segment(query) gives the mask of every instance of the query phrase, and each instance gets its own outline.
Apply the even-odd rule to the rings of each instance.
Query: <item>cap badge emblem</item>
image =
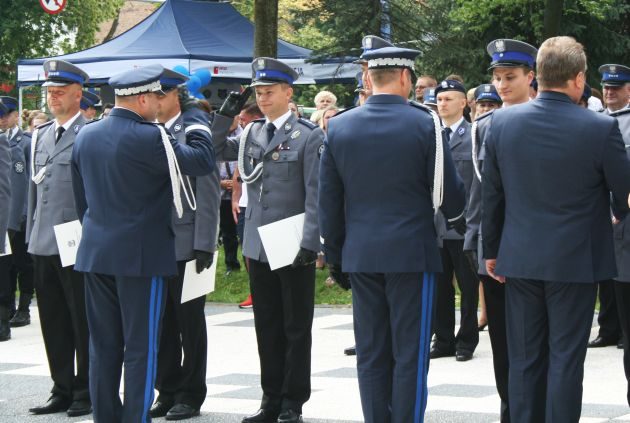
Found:
[[[367,49],[371,49],[372,47],[372,39],[373,38],[369,37],[367,38],[366,38],[365,42],[365,46]]]
[[[490,92],[491,91],[491,87],[490,85],[486,85],[484,88],[485,93],[486,92]]]
[[[443,89],[444,88],[448,88],[448,83],[446,81],[442,81],[441,85]]]
[[[609,67],[610,73],[616,73],[616,66],[611,66]]]
[[[505,44],[504,40],[497,40],[495,43],[495,49],[500,53],[505,51]]]
[[[265,60],[261,58],[257,60],[257,66],[260,68],[264,68],[265,66]]]
[[[57,62],[55,61],[51,61],[49,64],[49,69],[52,71],[56,71],[57,67]]]

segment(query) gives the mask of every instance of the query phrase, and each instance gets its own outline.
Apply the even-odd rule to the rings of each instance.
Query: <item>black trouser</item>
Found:
[[[33,265],[31,256],[27,251],[27,246],[25,242],[26,235],[25,231],[17,231],[11,240],[13,263],[10,274],[11,282],[11,307],[15,310],[15,294],[19,283],[20,297],[18,309],[21,311],[28,311],[30,301],[34,294],[33,273]]]
[[[615,343],[621,338],[621,331],[617,308],[617,304],[615,298],[615,294],[614,281],[610,280],[598,282],[599,292],[600,309],[597,320],[599,325],[599,329],[598,336],[608,342]]]
[[[156,388],[159,392],[158,400],[167,403],[177,404],[181,403],[186,404],[196,409],[200,408],[206,398],[207,334],[204,310],[205,304],[205,295],[181,304],[181,296],[186,262],[181,260],[178,264],[178,276],[166,279],[166,303],[162,323],[162,332],[157,365]]]
[[[505,291],[505,284],[501,283],[486,275],[479,275],[483,286],[486,308],[488,329],[491,345],[495,380],[498,393],[501,399],[501,423],[510,423],[510,416],[508,390],[508,381],[509,365],[506,328]]]
[[[37,292],[37,302],[41,327],[51,375],[54,385],[52,393],[74,400],[89,399],[88,384],[88,345],[89,339],[85,300],[84,279],[82,274],[73,270],[72,266],[62,267],[59,255],[41,256],[33,255],[35,285]],[[75,357],[77,368],[75,375]]]
[[[509,398],[512,421],[518,423],[537,423],[578,422],[581,414],[584,367],[588,340],[592,324],[593,312],[596,296],[596,284],[509,278],[506,283],[506,317],[509,358]]]
[[[315,264],[293,268],[289,266],[271,271],[268,263],[250,259],[249,264],[250,288],[253,299],[253,309],[261,368],[261,385],[263,392],[261,408],[277,411],[291,409],[301,412],[303,404],[310,398],[311,388],[310,384],[312,329],[314,306]]]
[[[630,282],[621,282],[615,281],[614,286],[620,325],[623,335],[623,343],[624,351],[623,360],[625,375],[628,382],[627,401],[630,406],[630,340]]]
[[[20,310],[27,311],[34,292],[33,285],[33,270],[32,261],[25,244],[25,232],[16,232],[11,239],[11,244],[12,254],[0,257],[0,306],[6,306],[12,313],[16,311],[15,300],[15,293],[19,279],[21,301],[20,302]]]
[[[472,271],[463,251],[463,240],[443,240],[443,246],[440,250],[442,260],[443,272],[436,274],[436,288],[435,311],[433,325],[433,331],[435,335],[434,348],[444,352],[461,351],[473,353],[479,341],[479,336],[477,315],[479,284],[479,278]],[[460,327],[457,335],[454,334],[455,326],[455,290],[453,284],[453,275],[455,275],[461,294],[460,315],[461,313]]]
[[[240,268],[240,264],[237,257],[238,249],[238,240],[235,221],[232,213],[231,200],[221,200],[220,211],[220,227],[221,237],[224,248],[225,258],[225,262],[227,270]]]

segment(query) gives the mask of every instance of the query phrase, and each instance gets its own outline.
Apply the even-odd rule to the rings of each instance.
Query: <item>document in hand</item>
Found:
[[[0,254],[0,258],[2,256],[7,256],[12,254],[12,252],[9,237],[8,233],[7,232],[5,240],[4,253]]]
[[[75,264],[78,249],[82,233],[82,226],[78,219],[77,220],[57,225],[54,226],[54,230],[58,248],[62,265],[62,267],[70,266]]]
[[[303,230],[305,214],[304,213],[261,226],[258,229],[261,239],[271,270],[275,270],[292,264],[299,251],[303,235]]]
[[[212,265],[208,269],[204,269],[200,274],[196,273],[196,264],[195,260],[190,261],[186,264],[183,283],[181,301],[182,304],[186,302],[207,294],[214,291],[215,287],[216,272],[218,257],[218,251],[215,251]]]

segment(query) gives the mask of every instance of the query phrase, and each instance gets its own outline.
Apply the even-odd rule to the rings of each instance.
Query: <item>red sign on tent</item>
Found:
[[[46,13],[52,14],[52,15],[60,13],[64,9],[66,5],[67,0],[39,0],[40,4]]]

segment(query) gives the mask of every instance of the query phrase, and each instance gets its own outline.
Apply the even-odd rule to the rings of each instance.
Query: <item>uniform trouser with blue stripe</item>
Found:
[[[435,279],[432,273],[351,273],[354,325],[356,343],[358,380],[365,423],[398,423],[423,422],[427,399],[427,377],[429,362],[429,349],[431,337],[431,318]]]
[[[161,277],[145,278],[122,277],[90,273],[85,276],[87,316],[90,333],[90,393],[93,406],[94,423],[143,423],[151,421],[149,410],[153,402],[161,319],[164,308],[164,283]],[[124,403],[120,402],[119,391],[123,363],[124,365]]]

